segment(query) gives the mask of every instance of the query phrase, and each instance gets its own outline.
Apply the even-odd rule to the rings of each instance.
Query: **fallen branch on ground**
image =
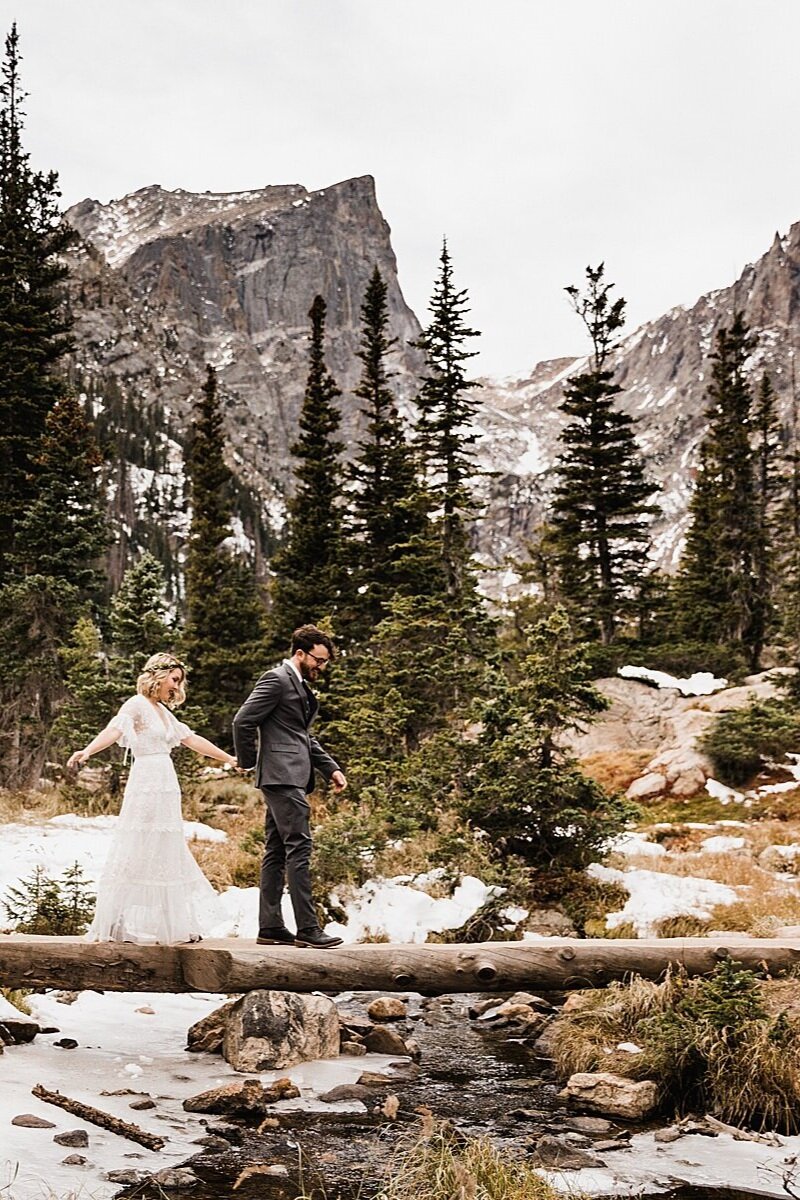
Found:
[[[147,1132],[136,1125],[123,1120],[87,1104],[62,1095],[59,1091],[50,1091],[38,1083],[32,1089],[32,1094],[43,1101],[59,1107],[73,1115],[155,1151],[162,1149],[165,1144],[165,1139]]]

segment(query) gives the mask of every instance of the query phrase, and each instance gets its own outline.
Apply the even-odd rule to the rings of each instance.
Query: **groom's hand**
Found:
[[[336,792],[342,792],[347,786],[346,778],[342,771],[338,770],[330,776],[331,782]]]

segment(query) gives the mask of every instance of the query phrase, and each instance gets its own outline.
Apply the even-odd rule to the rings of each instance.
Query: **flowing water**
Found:
[[[261,1133],[241,1127],[239,1145],[217,1153],[203,1153],[190,1164],[202,1182],[190,1192],[193,1200],[295,1200],[301,1180],[316,1200],[372,1200],[399,1139],[412,1129],[422,1110],[429,1110],[436,1119],[447,1120],[464,1136],[489,1136],[505,1156],[527,1157],[539,1135],[566,1132],[571,1114],[559,1099],[559,1087],[547,1065],[530,1046],[467,1016],[467,1006],[474,997],[453,997],[410,1005],[412,1034],[423,1050],[420,1066],[397,1064],[391,1083],[375,1090],[374,1106],[379,1108],[388,1094],[399,1099],[398,1118],[390,1123],[383,1114],[307,1110],[275,1112],[278,1125]],[[753,1193],[687,1187],[671,1193],[667,1200],[752,1200]],[[288,1171],[288,1175],[254,1174],[234,1188],[241,1174],[254,1165]],[[134,1197],[164,1197],[162,1189],[149,1192],[139,1187],[122,1194]],[[601,1155],[611,1167],[613,1154],[627,1154],[624,1150]],[[209,1125],[226,1124],[223,1119],[209,1118]]]

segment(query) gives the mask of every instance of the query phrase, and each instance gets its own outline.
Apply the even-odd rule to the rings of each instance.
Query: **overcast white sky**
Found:
[[[442,235],[448,236],[459,284],[470,290],[473,323],[483,332],[479,370],[495,375],[521,375],[542,358],[584,352],[583,332],[562,291],[601,259],[628,302],[629,328],[730,282],[800,215],[799,117],[800,4],[795,0],[66,0],[0,0],[3,32],[18,21],[29,98],[26,143],[37,167],[58,169],[67,205],[88,195],[106,201],[151,183],[194,190],[237,190],[298,181],[312,190],[355,175],[374,174],[381,208],[391,227],[405,296],[423,322]]]

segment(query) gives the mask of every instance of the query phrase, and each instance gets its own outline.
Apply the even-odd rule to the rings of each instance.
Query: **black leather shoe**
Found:
[[[265,930],[264,935],[258,936],[256,940],[258,945],[280,945],[291,946],[295,945],[295,936],[285,927],[271,929]]]
[[[300,947],[319,948],[333,948],[342,944],[342,938],[326,935],[320,928],[299,930],[295,938],[295,944]]]

